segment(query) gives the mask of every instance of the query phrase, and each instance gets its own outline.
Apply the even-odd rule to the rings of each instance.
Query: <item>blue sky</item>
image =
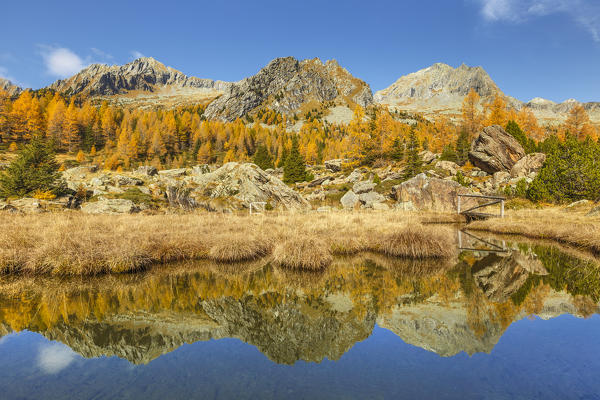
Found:
[[[571,97],[583,101],[600,101],[600,0],[461,0],[277,1],[268,0],[226,1],[111,1],[20,1],[5,1],[0,7],[3,17],[0,26],[0,75],[27,87],[42,87],[91,63],[124,64],[139,55],[150,56],[189,75],[224,80],[238,80],[255,73],[273,58],[290,55],[299,58],[336,59],[353,74],[369,83],[374,91],[388,86],[401,76],[441,61],[457,67],[462,63],[483,66],[505,93],[523,100],[541,96],[559,102]]]

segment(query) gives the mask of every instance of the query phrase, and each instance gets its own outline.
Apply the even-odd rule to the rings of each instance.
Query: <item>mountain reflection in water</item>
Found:
[[[188,343],[225,338],[236,338],[254,346],[276,364],[293,364],[298,361],[319,362],[325,359],[337,360],[356,344],[368,338],[376,325],[392,332],[405,342],[446,357],[461,353],[489,353],[512,323],[532,314],[546,320],[566,313],[585,318],[599,312],[600,286],[599,268],[594,260],[577,257],[548,246],[533,244],[509,244],[507,252],[465,251],[453,262],[411,262],[369,255],[337,260],[322,274],[292,272],[261,263],[239,265],[185,264],[159,268],[143,274],[73,280],[24,277],[5,279],[0,283],[0,336],[25,330],[38,333],[51,340],[62,342],[82,357],[116,356],[135,364],[145,364]]]

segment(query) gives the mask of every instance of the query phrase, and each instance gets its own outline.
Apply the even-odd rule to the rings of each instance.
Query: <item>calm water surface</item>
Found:
[[[212,264],[178,265],[137,275],[71,281],[31,278],[0,280],[0,399],[243,399],[247,398],[326,399],[336,398],[529,399],[600,399],[600,268],[593,258],[537,243],[510,243],[486,238],[506,251],[495,253],[467,250],[451,263],[425,263],[405,262],[373,255],[338,260],[323,274],[297,274],[259,263],[233,267]],[[483,244],[466,235],[461,242],[463,248],[478,248]]]

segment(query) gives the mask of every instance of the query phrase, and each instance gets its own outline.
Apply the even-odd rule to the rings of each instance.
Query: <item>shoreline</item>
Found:
[[[423,216],[417,214],[392,212],[367,213],[335,213],[242,215],[210,214],[94,216],[79,213],[6,216],[0,220],[0,242],[8,244],[0,249],[0,275],[26,274],[35,275],[84,276],[142,271],[152,266],[180,261],[209,260],[226,264],[267,259],[285,268],[303,271],[322,271],[332,262],[333,257],[371,252],[402,259],[424,260],[453,258],[456,254],[452,228],[423,224]]]

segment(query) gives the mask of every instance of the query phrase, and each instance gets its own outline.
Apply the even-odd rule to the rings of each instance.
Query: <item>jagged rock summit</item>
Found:
[[[9,80],[0,77],[0,90],[2,90],[7,92],[12,96],[16,95],[22,92],[22,88],[16,85],[15,85]]]
[[[223,96],[211,103],[206,110],[206,117],[231,121],[244,116],[260,107],[267,107],[287,115],[297,113],[312,102],[330,102],[351,107],[357,104],[363,107],[372,104],[373,100],[371,89],[365,82],[354,77],[334,60],[330,60],[324,63],[318,59],[312,59],[300,61],[292,57],[276,58],[255,75],[230,86]]]
[[[213,99],[224,92],[231,83],[187,76],[181,72],[165,65],[150,57],[143,57],[121,66],[116,65],[92,64],[70,78],[54,82],[49,88],[59,92],[74,95],[79,94],[94,97],[102,97],[132,94],[143,100],[145,94],[154,94],[153,99],[159,103],[157,96],[161,95],[163,101],[167,98],[179,97],[181,102],[193,102],[205,99]]]

